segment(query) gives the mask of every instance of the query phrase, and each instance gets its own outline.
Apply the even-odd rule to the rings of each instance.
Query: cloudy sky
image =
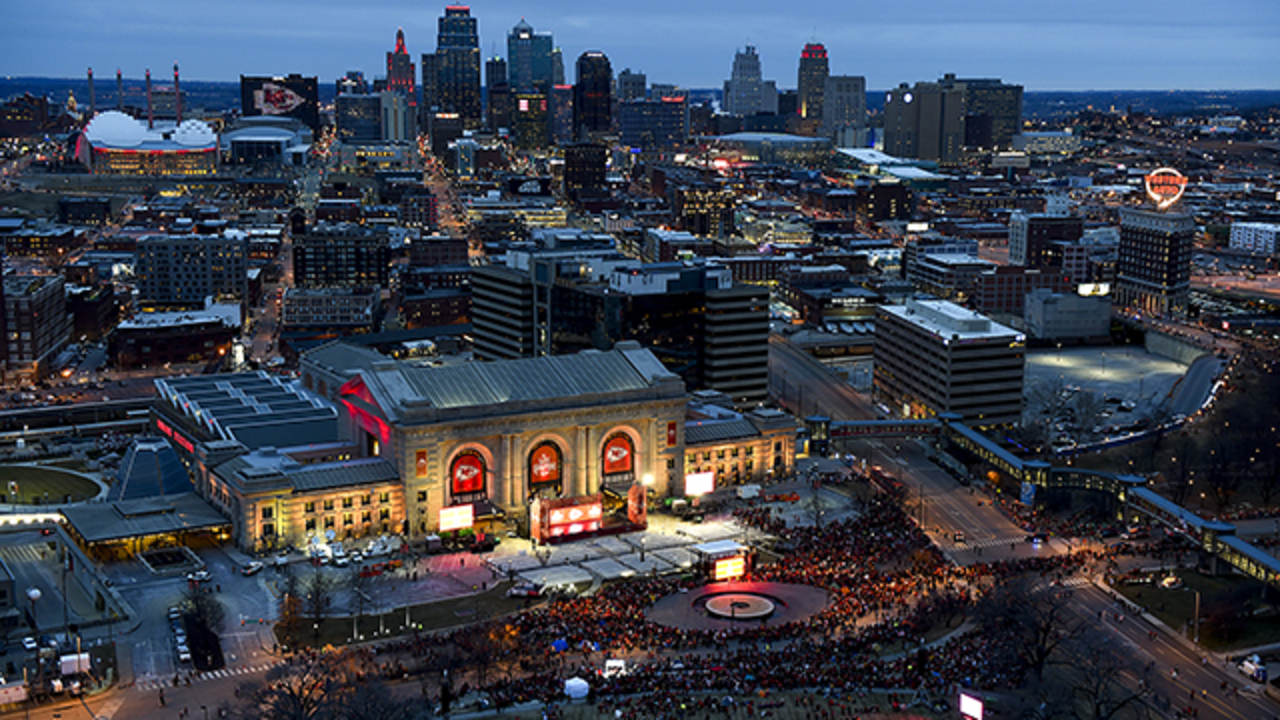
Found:
[[[524,16],[538,31],[551,31],[565,55],[569,82],[573,81],[572,60],[588,48],[605,51],[616,72],[627,67],[647,73],[649,80],[697,88],[717,87],[728,77],[735,49],[749,43],[759,48],[765,77],[795,88],[798,59],[804,43],[817,40],[828,47],[832,74],[865,75],[869,89],[881,89],[954,72],[962,76],[994,76],[1036,90],[1132,89],[1274,89],[1280,86],[1280,0],[625,0],[483,0],[470,5],[479,22],[483,56],[505,55],[505,33]],[[446,5],[404,0],[48,0],[42,3],[8,2],[0,29],[0,75],[82,77],[89,66],[104,80],[119,67],[135,79],[148,67],[163,76],[173,61],[180,62],[184,79],[235,80],[242,74],[304,73],[328,83],[348,70],[362,70],[368,78],[383,75],[384,53],[392,48],[396,27],[403,26],[411,55],[435,50],[436,21]]]

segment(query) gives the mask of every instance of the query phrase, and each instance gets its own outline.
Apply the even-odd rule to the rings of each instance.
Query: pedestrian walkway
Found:
[[[265,672],[274,667],[284,664],[284,661],[275,661],[258,665],[227,668],[209,672],[191,675],[191,685],[211,680]],[[174,687],[174,677],[148,678],[139,679],[135,684],[135,689],[145,692]],[[183,679],[179,677],[179,684],[184,684]]]

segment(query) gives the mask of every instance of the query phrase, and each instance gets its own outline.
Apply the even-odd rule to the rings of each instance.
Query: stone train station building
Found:
[[[263,372],[162,379],[152,417],[156,433],[167,437],[192,472],[198,494],[232,521],[232,542],[247,552],[388,534],[404,534],[414,541],[439,531],[443,513],[467,506],[478,527],[528,529],[532,499],[596,496],[624,504],[631,486],[643,485],[650,500],[683,495],[687,456],[744,458],[720,475],[726,482],[753,482],[789,472],[794,463],[796,421],[783,413],[763,409],[721,418],[693,410],[682,380],[636,343],[627,341],[609,351],[492,362],[467,362],[444,366],[392,360],[367,349],[333,342],[304,353],[297,382]],[[686,427],[699,426],[687,445]]]

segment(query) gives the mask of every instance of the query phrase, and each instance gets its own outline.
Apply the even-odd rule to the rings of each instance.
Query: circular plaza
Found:
[[[765,627],[807,620],[827,607],[830,599],[826,590],[806,585],[766,582],[732,582],[709,584],[667,595],[655,602],[646,612],[648,619],[660,625],[691,630],[721,630],[739,628],[744,626]]]

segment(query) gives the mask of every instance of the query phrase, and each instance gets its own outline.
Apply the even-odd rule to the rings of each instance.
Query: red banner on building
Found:
[[[450,470],[452,495],[460,495],[483,492],[485,485],[485,464],[483,458],[477,453],[473,451],[467,451],[458,455],[453,461]]]
[[[606,443],[603,453],[603,474],[607,476],[634,473],[634,448],[630,438],[624,434],[619,434],[610,438]]]
[[[562,463],[558,447],[552,443],[545,443],[536,447],[531,454],[529,461],[530,483],[536,486],[560,483],[562,475],[561,469]]]

